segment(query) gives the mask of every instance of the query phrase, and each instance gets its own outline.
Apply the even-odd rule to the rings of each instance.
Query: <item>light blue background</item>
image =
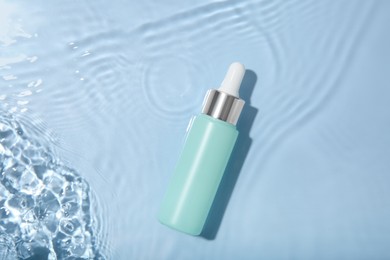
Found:
[[[102,249],[110,259],[390,259],[390,159],[390,1],[276,1],[26,1],[0,1],[0,96],[2,108],[31,121],[41,130],[42,142],[55,148],[60,156],[89,182],[97,201],[93,212],[98,218],[98,233]],[[193,237],[168,229],[157,222],[156,213],[182,144],[189,119],[200,111],[202,100],[207,89],[218,87],[229,64],[235,61],[241,61],[249,69],[242,92],[247,102],[239,127],[242,134],[213,214],[213,218],[204,238]]]

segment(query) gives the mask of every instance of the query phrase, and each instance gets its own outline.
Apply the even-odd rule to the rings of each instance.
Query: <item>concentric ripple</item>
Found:
[[[176,118],[181,115],[186,115],[192,111],[194,111],[199,102],[200,95],[198,95],[199,89],[199,77],[200,73],[190,69],[195,67],[193,66],[187,66],[190,62],[189,60],[178,57],[173,57],[168,55],[163,57],[155,58],[147,68],[145,68],[143,80],[143,89],[149,106],[153,108],[161,117],[168,117],[172,116]],[[179,76],[175,78],[170,77],[172,72]]]
[[[0,118],[0,239],[0,251],[2,259],[68,259],[103,259],[96,247],[94,234],[91,222],[90,197],[90,191],[87,182],[74,170],[65,165],[48,149],[35,140],[30,138],[21,124],[11,116],[2,114]]]

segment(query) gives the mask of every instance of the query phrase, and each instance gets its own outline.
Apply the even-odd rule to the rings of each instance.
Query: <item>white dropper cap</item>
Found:
[[[230,65],[226,75],[219,89],[218,90],[235,97],[239,98],[239,89],[243,78],[245,73],[245,68],[242,64],[238,62],[235,62]]]

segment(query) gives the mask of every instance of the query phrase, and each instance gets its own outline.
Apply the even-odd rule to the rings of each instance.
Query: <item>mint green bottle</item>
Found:
[[[193,235],[197,235],[201,233],[229,159],[238,136],[236,124],[244,104],[243,100],[239,98],[238,91],[245,72],[244,66],[239,63],[231,64],[223,82],[218,90],[213,89],[208,91],[204,103],[201,115],[197,116],[191,121],[183,149],[175,168],[166,193],[162,202],[158,217],[160,222],[174,229]]]

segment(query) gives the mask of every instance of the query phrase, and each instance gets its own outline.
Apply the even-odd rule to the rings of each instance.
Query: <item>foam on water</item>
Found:
[[[90,207],[89,188],[88,184],[81,178],[77,172],[61,163],[48,148],[41,145],[39,140],[31,139],[20,124],[11,116],[3,112],[0,116],[0,230],[0,251],[4,259],[11,259],[17,257],[21,259],[65,259],[82,259],[101,258],[95,243],[95,239],[92,228]]]

